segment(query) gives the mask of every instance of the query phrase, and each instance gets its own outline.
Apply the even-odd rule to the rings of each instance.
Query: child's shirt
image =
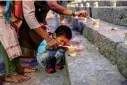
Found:
[[[40,44],[37,50],[36,60],[37,59],[38,61],[38,57],[40,57],[45,51],[46,53],[46,44],[47,46],[46,40],[43,40]]]
[[[65,49],[61,48],[50,50],[46,50],[46,44],[47,46],[46,40],[43,40],[40,44],[37,51],[36,59],[38,60],[40,56],[41,57],[46,51],[47,53],[46,57],[47,56],[55,56],[56,58],[60,56],[64,55],[65,51]]]

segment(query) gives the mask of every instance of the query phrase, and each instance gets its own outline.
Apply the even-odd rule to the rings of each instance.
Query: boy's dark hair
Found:
[[[70,40],[72,37],[72,33],[71,29],[67,26],[63,25],[60,25],[55,31],[57,37],[62,35],[63,36],[64,36]]]

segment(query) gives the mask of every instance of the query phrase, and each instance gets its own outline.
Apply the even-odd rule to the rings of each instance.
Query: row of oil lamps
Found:
[[[73,3],[70,3],[66,6],[69,7],[90,7],[90,3],[88,2],[86,2],[86,6],[85,6],[81,3],[79,4],[75,2],[71,2]],[[97,1],[93,3],[94,8],[95,7],[98,7],[99,5],[99,1],[98,3]],[[113,7],[116,7],[116,3],[117,5],[116,1],[111,1]]]

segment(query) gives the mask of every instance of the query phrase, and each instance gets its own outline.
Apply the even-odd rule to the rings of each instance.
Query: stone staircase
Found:
[[[113,65],[117,65],[116,66],[123,75],[127,78],[127,61],[126,63],[127,57],[127,46],[125,42],[124,34],[127,30],[125,27],[120,26],[111,24],[106,22],[100,21],[100,26],[97,28],[95,28],[92,24],[92,22],[88,20],[88,22],[84,24],[87,26],[85,27],[83,33],[84,37],[86,37],[91,43],[96,45],[99,49],[99,50]],[[85,23],[81,21],[80,23]],[[117,27],[117,31],[116,29]]]
[[[31,77],[32,77],[32,79],[26,82],[20,83],[4,83],[4,85],[121,85],[121,84],[125,79],[119,72],[117,68],[113,65],[100,53],[98,48],[90,43],[89,41],[77,32],[72,33],[76,36],[80,42],[81,45],[83,45],[83,48],[79,54],[78,52],[78,55],[72,57],[67,54],[66,59],[66,67],[64,69],[53,74],[48,74],[39,66],[35,67],[38,68],[38,71],[34,73],[26,74],[27,75]]]
[[[20,83],[9,83],[7,82],[3,84],[6,85],[121,85],[122,82],[125,81],[125,78],[121,75],[116,66],[116,65],[111,64],[99,51],[100,48],[99,48],[92,44],[88,41],[91,38],[84,38],[84,36],[79,33],[74,31],[73,34],[77,37],[80,42],[81,45],[83,45],[83,49],[76,56],[72,57],[67,54],[66,57],[66,66],[64,69],[53,74],[48,74],[39,66],[35,67],[38,68],[38,71],[34,73],[26,74],[27,75],[32,77],[32,79],[26,82]],[[94,33],[92,29],[92,28],[87,29]],[[91,37],[96,36],[91,34],[90,34],[88,37],[93,36]],[[84,34],[85,32],[87,30],[84,30]],[[112,46],[112,43],[108,44],[110,45],[111,44]],[[94,39],[93,37],[92,39]]]
[[[83,53],[80,53],[82,54],[74,57],[67,56],[66,59],[68,69],[69,73],[69,77],[71,82],[71,85],[121,85],[121,82],[125,80],[123,76],[119,73],[118,69],[113,65],[100,53],[98,48],[90,43],[88,40],[79,34],[76,33],[77,38],[81,40],[83,45],[84,45]]]

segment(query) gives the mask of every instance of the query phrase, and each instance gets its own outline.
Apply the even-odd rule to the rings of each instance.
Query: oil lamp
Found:
[[[127,32],[125,32],[124,35],[124,39],[125,39],[124,43],[127,44]]]
[[[94,19],[92,20],[93,22],[93,26],[95,27],[99,27],[100,21],[99,19]]]
[[[67,24],[66,23],[65,20],[62,20],[61,23],[63,25]]]
[[[87,2],[86,5],[86,7],[90,7],[90,3]]]
[[[94,2],[94,7],[98,7],[98,2]]]
[[[85,16],[84,21],[85,22],[87,22],[87,18]]]
[[[70,4],[67,4],[67,7],[70,7]]]
[[[72,44],[69,48],[68,46],[69,51],[69,55],[72,56],[76,56],[77,55],[77,51],[76,46],[72,46]]]
[[[75,4],[76,7],[78,7],[78,4]]]
[[[83,4],[80,4],[80,7],[84,7]]]
[[[111,1],[112,6],[115,7],[116,7],[116,0],[112,0],[114,1]]]

